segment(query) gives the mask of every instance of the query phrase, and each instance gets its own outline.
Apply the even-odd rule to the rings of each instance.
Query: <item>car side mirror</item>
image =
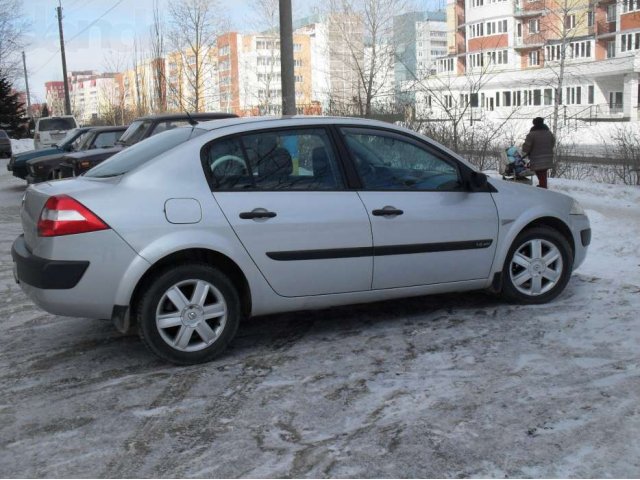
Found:
[[[473,171],[468,175],[467,184],[470,191],[482,191],[486,190],[488,182],[488,177],[482,172]]]

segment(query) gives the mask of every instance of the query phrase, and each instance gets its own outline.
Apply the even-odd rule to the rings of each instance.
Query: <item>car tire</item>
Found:
[[[549,302],[558,296],[565,288],[569,280],[573,266],[573,256],[571,248],[564,236],[554,229],[546,227],[535,227],[523,231],[517,237],[509,249],[502,272],[503,283],[502,294],[508,299],[517,303],[530,304],[541,304]]]
[[[156,275],[148,285],[137,306],[137,319],[140,337],[149,350],[164,360],[179,365],[186,365],[208,362],[221,354],[236,334],[241,314],[239,295],[236,288],[227,276],[214,267],[201,264],[187,263],[163,271]]]

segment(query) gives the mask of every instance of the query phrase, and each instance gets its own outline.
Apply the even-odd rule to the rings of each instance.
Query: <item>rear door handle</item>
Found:
[[[276,217],[277,213],[261,209],[255,209],[249,212],[241,212],[238,216],[242,219],[266,219]]]
[[[384,208],[380,209],[375,209],[371,212],[375,216],[394,216],[401,215],[405,212],[404,211],[391,206],[385,206]]]

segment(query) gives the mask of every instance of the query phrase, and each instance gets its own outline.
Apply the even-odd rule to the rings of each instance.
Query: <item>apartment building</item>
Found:
[[[437,11],[435,12],[411,12],[394,17],[393,38],[396,59],[395,64],[395,80],[399,85],[403,82],[423,77],[433,69],[435,59],[447,55],[447,25],[445,12]]]
[[[122,73],[99,73],[88,69],[88,71],[72,71],[69,75],[68,80],[71,109],[72,113],[80,124],[89,123],[104,114],[111,108],[118,104],[123,87],[122,82]],[[47,101],[51,115],[64,115],[64,82],[45,82]]]
[[[122,102],[125,108],[137,114],[142,114],[148,112],[159,112],[167,110],[167,94],[166,61],[164,58],[157,58],[137,62],[131,69],[126,70],[122,73],[123,79],[123,87]]]
[[[469,115],[505,115],[517,108],[522,116],[540,115],[548,116],[556,103],[561,106],[563,118],[638,120],[638,80],[640,68],[640,0],[479,0],[450,0],[447,6],[448,55],[438,60],[436,65],[438,78],[430,83],[435,87],[421,92],[419,110],[421,115],[438,115],[438,108],[467,108]],[[562,77],[562,89],[558,87]]]
[[[282,99],[280,52],[280,42],[279,35],[271,33],[249,34],[241,34],[237,32],[228,32],[218,37],[217,43],[218,53],[218,72],[220,109],[240,115],[280,115]],[[313,113],[319,109],[313,98],[311,36],[304,33],[294,33],[293,43],[294,51],[294,70],[296,103],[299,113]]]
[[[59,116],[64,115],[65,111],[64,86],[64,81],[50,81],[45,83],[45,97],[49,112],[51,116]]]

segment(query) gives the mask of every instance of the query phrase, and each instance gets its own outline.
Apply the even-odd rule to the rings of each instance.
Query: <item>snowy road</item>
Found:
[[[640,233],[640,192],[631,188],[599,186],[578,182],[556,182],[555,188],[577,195],[593,219],[594,243],[588,261],[573,277],[565,293],[552,304],[532,307],[509,305],[482,294],[446,295],[268,317],[243,322],[233,345],[224,357],[207,365],[175,369],[156,360],[135,337],[119,336],[108,322],[51,316],[36,308],[12,281],[10,245],[19,232],[19,205],[24,186],[8,175],[5,160],[0,162],[0,392],[0,476],[7,477],[291,477],[640,477],[640,257],[637,244]]]

